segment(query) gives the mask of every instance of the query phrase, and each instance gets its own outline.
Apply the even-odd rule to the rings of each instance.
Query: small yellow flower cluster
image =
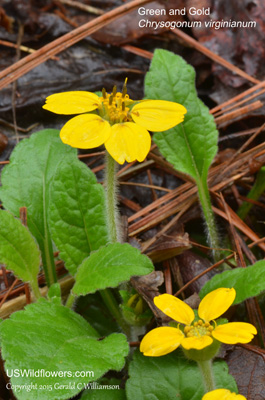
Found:
[[[102,91],[102,96],[98,96],[94,93],[82,91],[65,92],[51,95],[46,99],[46,103],[43,108],[57,114],[63,114],[67,115],[76,114],[82,114],[71,119],[65,124],[60,133],[61,140],[65,143],[73,147],[85,149],[94,148],[104,144],[110,155],[120,164],[137,160],[141,162],[144,160],[150,149],[151,145],[151,138],[148,130],[155,132],[164,131],[169,129],[182,122],[187,111],[186,108],[179,104],[163,100],[149,100],[135,101],[130,99],[127,93],[126,79],[122,92],[118,92],[115,85],[111,94],[107,94],[104,88]]]
[[[185,351],[192,349],[201,350],[209,346],[215,341],[228,344],[247,343],[251,341],[257,332],[256,328],[252,324],[240,322],[235,322],[223,324],[218,326],[214,320],[219,317],[231,306],[235,299],[236,293],[233,288],[219,288],[206,295],[201,302],[198,309],[198,313],[200,320],[193,323],[195,319],[194,311],[185,303],[179,299],[171,295],[167,294],[160,295],[154,298],[154,302],[157,307],[168,316],[178,322],[185,325],[183,329],[165,326],[156,328],[146,334],[141,343],[140,350],[146,356],[151,356],[155,357],[165,355],[173,351],[181,345]],[[213,321],[214,325],[210,322]]]

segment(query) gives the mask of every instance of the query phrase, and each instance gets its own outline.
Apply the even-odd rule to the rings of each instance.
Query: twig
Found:
[[[217,111],[230,105],[236,102],[246,96],[256,91],[257,91],[265,86],[265,81],[264,81],[257,84],[251,88],[228,100],[223,103],[220,104],[213,108],[212,108],[210,112],[213,114],[217,112]],[[259,96],[259,92],[258,94],[255,96]]]
[[[265,128],[265,122],[260,128],[256,129],[252,136],[239,148],[233,156],[235,160],[253,141]],[[222,174],[230,168],[230,166],[228,163],[224,169],[223,168]]]
[[[197,41],[179,29],[176,28],[171,31],[175,33],[175,34],[191,46],[205,55],[214,61],[235,73],[238,75],[255,84],[260,83],[260,81],[247,74],[247,73],[243,71],[226,60],[218,55],[217,55]]]
[[[167,192],[171,192],[171,189],[169,189],[162,187],[154,185],[141,183],[135,182],[124,182],[120,181],[119,184],[122,185],[128,185],[142,187],[146,188],[150,188],[152,190],[158,190]]]
[[[98,8],[87,5],[84,4],[77,1],[69,0],[56,0],[71,7],[77,8],[92,14],[99,15],[105,14],[104,13],[104,11]]]
[[[1,45],[17,49],[18,47],[18,45],[8,41],[2,40],[0,40],[0,45]],[[22,53],[23,52],[29,53],[31,54],[36,52],[36,50],[23,45],[20,45],[19,47]],[[60,59],[57,57],[52,57],[50,58],[57,61]]]
[[[6,86],[33,69],[53,56],[64,50],[100,29],[104,26],[143,5],[153,1],[151,0],[134,0],[106,13],[62,36],[38,50],[36,52],[25,57],[11,66],[7,68],[0,73],[0,90]]]
[[[3,40],[0,40],[0,45],[1,45],[17,49],[18,48],[18,44],[14,44],[14,43]],[[19,47],[21,51],[29,53],[34,53],[36,50],[30,48],[22,45],[19,46]]]
[[[176,296],[176,297],[185,290],[193,283],[206,274],[216,268],[220,266],[221,264],[234,257],[234,254],[232,254],[226,257],[209,267],[199,274],[192,279],[188,282],[180,289],[173,295]]]
[[[232,209],[228,206],[230,214],[232,218],[232,222],[235,227],[236,227],[252,240],[258,243],[259,238],[246,224],[242,221]],[[220,210],[215,207],[213,207],[214,212],[226,220],[228,220],[227,216],[224,212]],[[265,245],[261,242],[259,242],[259,246],[264,252],[265,250]]]
[[[263,107],[263,103],[258,100],[250,104],[240,108],[240,107],[228,113],[224,113],[224,114],[215,118],[215,122],[217,123],[218,127],[222,127],[226,126],[228,122],[232,124],[233,120],[244,115]]]
[[[8,289],[8,290],[2,299],[0,303],[0,308],[1,308],[7,298],[12,291],[15,286],[18,282],[20,280],[16,279],[15,279],[11,286]]]
[[[19,142],[17,126],[16,111],[16,97],[17,85],[17,81],[16,79],[13,83],[12,88],[12,97],[11,101],[12,103],[12,107],[13,121],[15,134],[17,143]],[[18,62],[20,58],[21,54],[21,49],[20,47],[21,45],[24,32],[24,26],[23,24],[19,22],[19,26],[17,39],[16,58],[16,62]]]

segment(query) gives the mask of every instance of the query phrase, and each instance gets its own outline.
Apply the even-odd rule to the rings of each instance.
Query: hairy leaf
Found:
[[[0,263],[4,263],[7,267],[9,269],[13,271],[15,275],[25,282],[29,281],[33,286],[38,285],[37,280],[40,264],[40,252],[36,242],[26,227],[22,225],[22,223],[7,211],[0,210]]]
[[[156,50],[153,57],[149,71],[146,75],[145,82],[145,93],[147,98],[165,100],[176,102],[186,106],[187,112],[184,118],[184,122],[165,132],[155,134],[153,138],[155,142],[158,146],[163,156],[178,170],[189,175],[197,181],[199,179],[206,180],[209,167],[217,151],[217,142],[218,134],[214,120],[208,109],[197,96],[195,85],[195,72],[192,66],[186,63],[184,59],[179,56],[165,50]]]
[[[265,291],[265,261],[261,260],[250,266],[246,268],[236,268],[232,270],[226,271],[216,275],[209,281],[204,285],[199,294],[201,299],[208,293],[220,287],[234,288],[236,291],[236,296],[235,300],[233,304],[237,304],[242,302],[249,298],[259,295],[261,292]]]
[[[0,324],[0,332],[2,340],[2,353],[7,373],[11,378],[12,385],[23,385],[29,389],[13,392],[18,400],[48,400],[68,399],[81,391],[90,382],[98,379],[110,369],[119,370],[123,367],[129,349],[125,336],[121,334],[113,334],[102,340],[98,340],[98,334],[83,318],[71,310],[61,305],[41,299],[37,303],[27,306],[24,311],[15,312],[11,317]],[[15,370],[19,370],[18,376],[11,372]],[[20,371],[26,371],[23,375]],[[29,374],[33,371],[34,375]]]
[[[153,265],[150,259],[146,256],[141,254],[139,250],[128,244],[114,243],[116,244],[110,244],[93,253],[83,262],[78,271],[76,277],[76,282],[73,288],[73,292],[77,295],[83,295],[110,287],[116,287],[121,283],[129,280],[132,276],[141,275],[147,275],[153,271]]]
[[[4,167],[1,180],[0,197],[4,207],[18,217],[20,207],[27,207],[27,220],[29,229],[38,242],[42,255],[42,260],[45,267],[53,263],[53,251],[47,221],[47,216],[49,201],[49,186],[58,165],[65,159],[71,160],[76,155],[76,150],[62,143],[59,137],[59,131],[50,129],[35,133],[28,139],[22,140],[15,148],[10,158],[10,164]],[[47,281],[50,283],[51,278],[46,275]]]
[[[85,165],[77,159],[70,162],[66,160],[59,166],[54,177],[50,190],[51,198],[49,214],[49,223],[53,239],[60,252],[60,256],[65,262],[66,267],[72,275],[75,275],[77,268],[85,258],[89,256],[90,252],[97,249],[108,242],[108,234],[105,221],[105,200],[103,187],[97,183],[95,176]]]
[[[148,357],[144,356],[137,350],[129,367],[129,378],[126,384],[126,392],[128,400],[148,400],[146,399],[159,400],[177,399],[186,400],[201,400],[204,393],[203,383],[199,369],[196,363],[186,359],[184,357],[180,351],[175,352],[163,357]],[[225,362],[221,361],[216,361],[213,365],[213,369],[217,388],[227,388],[235,392],[237,391],[236,384],[232,376],[228,374],[228,368]]]

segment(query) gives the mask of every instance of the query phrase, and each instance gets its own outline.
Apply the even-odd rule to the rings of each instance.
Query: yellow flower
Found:
[[[219,317],[231,306],[235,299],[236,293],[233,288],[219,288],[206,295],[201,302],[198,309],[198,314],[200,318],[197,322],[193,322],[195,318],[194,311],[185,303],[179,299],[171,295],[167,294],[160,295],[154,298],[155,305],[168,316],[178,322],[185,325],[183,330],[178,328],[165,326],[156,328],[146,334],[141,343],[140,350],[146,356],[162,356],[171,352],[181,345],[186,350],[194,349],[201,350],[212,344],[215,339],[220,342],[228,344],[247,343],[251,341],[257,332],[256,328],[249,323],[235,322],[217,326],[214,319]]]
[[[210,392],[209,392],[203,396],[202,400],[247,400],[244,396],[239,394],[233,393],[230,390],[226,389],[217,389]]]
[[[102,93],[102,98],[91,92],[79,91],[67,92],[50,95],[46,100],[46,103],[43,108],[57,114],[63,114],[67,115],[76,114],[82,114],[71,119],[65,124],[60,133],[61,140],[65,143],[73,147],[85,149],[94,148],[104,144],[107,150],[114,159],[120,164],[137,160],[141,162],[144,160],[150,149],[151,143],[151,138],[148,130],[156,132],[167,130],[182,122],[187,111],[184,106],[176,103],[162,100],[145,100],[138,102],[131,100],[127,94],[126,79],[122,93],[116,91],[116,87],[114,87],[112,93],[108,94],[103,88]]]

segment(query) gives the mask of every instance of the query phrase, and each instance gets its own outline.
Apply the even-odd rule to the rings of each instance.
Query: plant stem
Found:
[[[106,203],[106,213],[107,223],[109,234],[110,243],[114,243],[119,241],[118,224],[117,201],[117,180],[116,175],[117,165],[115,161],[107,151],[106,154],[106,160],[105,181]]]
[[[205,184],[200,180],[198,180],[197,183],[198,190],[198,194],[201,205],[205,220],[208,232],[208,241],[210,246],[212,249],[213,259],[218,262],[219,254],[218,250],[219,246],[219,241],[218,234],[214,214],[212,210],[210,195],[207,183]]]
[[[40,291],[38,284],[38,282],[36,281],[31,281],[30,284],[31,287],[34,295],[36,299],[40,299],[38,298],[42,297]]]
[[[71,308],[72,308],[72,306],[74,302],[76,297],[71,293],[73,292],[70,292],[70,293],[65,304],[66,307]]]
[[[43,267],[47,284],[49,288],[53,283],[57,282],[56,270],[54,261],[53,250],[51,240],[49,236],[48,237],[46,236],[44,240],[44,247],[42,253],[42,259]]]
[[[106,204],[106,218],[108,229],[109,235],[109,239],[110,243],[115,243],[119,241],[118,221],[117,200],[117,180],[116,175],[117,169],[117,165],[115,161],[107,151],[106,153],[105,182]],[[101,296],[108,309],[119,325],[120,327],[129,339],[130,332],[130,328],[123,318],[117,302],[110,288],[100,291]]]
[[[43,184],[43,212],[44,222],[43,220],[44,226],[44,235],[43,248],[41,248],[42,256],[43,269],[44,269],[47,286],[50,287],[53,283],[57,282],[56,270],[53,253],[53,248],[49,230],[48,223],[47,215],[48,215],[47,209],[48,199],[48,195],[46,190],[45,181]]]
[[[215,384],[212,366],[212,360],[208,360],[204,361],[197,361],[197,363],[198,365],[202,376],[205,389],[206,392],[209,392],[215,389]]]
[[[129,325],[125,322],[119,309],[118,303],[117,302],[111,290],[110,289],[106,289],[99,292],[104,302],[108,308],[110,312],[117,322],[122,330],[126,335],[129,339],[130,332],[130,328]]]
[[[142,335],[142,336],[144,335],[146,330],[145,326],[132,326],[134,325],[130,326],[130,339],[133,343],[135,340],[135,342],[139,340],[139,336]]]

